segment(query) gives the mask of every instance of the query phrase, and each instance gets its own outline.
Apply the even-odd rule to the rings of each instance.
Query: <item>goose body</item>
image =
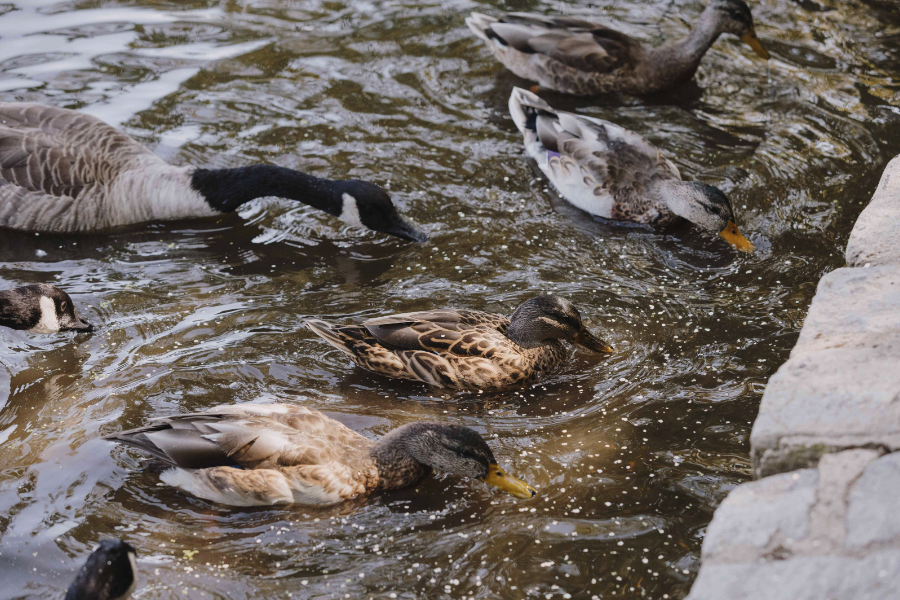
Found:
[[[429,423],[413,423],[396,429],[376,443],[314,410],[292,404],[219,406],[203,412],[153,419],[148,426],[107,436],[103,439],[125,443],[138,448],[173,467],[161,475],[162,481],[202,498],[218,503],[236,506],[248,506],[293,503],[308,505],[330,505],[376,492],[415,485],[435,469],[481,479],[519,497],[532,497],[534,489],[502,472],[485,441],[473,430],[462,427]]]
[[[706,52],[723,32],[738,35],[762,57],[769,58],[755,34],[750,8],[742,0],[712,0],[687,38],[658,48],[646,49],[637,41],[622,33],[593,22],[567,17],[552,17],[522,13],[512,13],[496,18],[473,12],[466,20],[467,25],[484,42],[495,57],[518,76],[538,83],[547,88],[574,95],[591,95],[605,93],[647,94],[664,90],[692,78]]]
[[[726,195],[715,187],[697,182],[683,182],[677,166],[648,141],[637,134],[605,120],[555,110],[535,94],[515,87],[509,101],[510,114],[523,137],[527,154],[534,159],[542,172],[565,199],[577,207],[593,215],[606,219],[653,225],[664,225],[683,218],[719,234],[740,250],[752,250],[753,246],[738,230],[732,206]]]
[[[554,296],[538,296],[521,305],[511,319],[501,315],[469,310],[448,309],[401,314],[367,320],[360,325],[335,325],[319,320],[308,321],[307,326],[315,333],[346,354],[358,365],[367,370],[390,377],[424,382],[433,386],[461,389],[480,389],[503,388],[532,381],[556,368],[568,355],[562,340],[569,340],[599,352],[612,352],[611,348],[584,328],[578,311],[565,299]]]
[[[64,600],[124,600],[129,597],[136,587],[136,551],[131,545],[120,540],[104,540],[89,557],[68,590]]]
[[[93,326],[81,317],[68,294],[56,286],[48,284],[32,284],[11,290],[0,292],[0,325],[13,329],[42,334],[54,333],[62,331],[78,331],[89,332],[93,330]]]
[[[170,165],[127,135],[92,116],[72,110],[31,103],[0,103],[0,227],[37,232],[88,232],[103,231],[150,221],[204,217],[230,212],[249,201],[263,196],[278,196],[302,202],[333,215],[357,227],[366,227],[417,242],[428,238],[400,217],[385,190],[371,183],[357,180],[339,181],[324,179],[270,164],[215,170]]]

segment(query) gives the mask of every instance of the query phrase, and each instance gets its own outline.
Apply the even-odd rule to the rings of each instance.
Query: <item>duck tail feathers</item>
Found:
[[[499,20],[495,18],[478,12],[473,12],[467,17],[465,21],[468,27],[480,38],[487,42],[491,41],[488,31],[490,26]]]
[[[343,330],[348,328],[339,327],[327,322],[320,320],[307,320],[305,324],[312,331],[334,347],[351,356],[355,355],[350,346],[355,340]]]
[[[555,115],[555,111],[543,100],[531,92],[521,88],[515,87],[512,92],[509,101],[509,108],[510,114],[520,132],[524,133],[527,128],[536,131],[536,118],[539,112],[547,112]]]

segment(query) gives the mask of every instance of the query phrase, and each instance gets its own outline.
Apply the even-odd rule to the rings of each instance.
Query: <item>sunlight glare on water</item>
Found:
[[[685,225],[661,231],[605,226],[559,200],[526,157],[506,105],[512,85],[528,85],[503,69],[463,24],[469,11],[565,12],[609,24],[652,45],[684,34],[705,5],[698,0],[543,3],[301,1],[136,2],[13,2],[0,6],[0,96],[5,100],[35,101],[84,110],[122,128],[172,163],[222,167],[268,162],[334,178],[366,178],[388,188],[398,206],[432,236],[426,245],[414,245],[355,229],[304,206],[267,198],[213,220],[151,224],[107,235],[57,236],[0,231],[0,285],[4,289],[35,282],[55,282],[69,292],[99,332],[89,336],[0,333],[0,579],[4,598],[58,598],[99,539],[121,536],[139,550],[139,598],[562,598],[682,598],[696,575],[702,537],[715,507],[729,490],[750,478],[748,436],[767,379],[789,354],[820,275],[843,264],[842,251],[852,224],[873,191],[886,160],[900,152],[900,88],[890,76],[900,71],[900,10],[889,0],[765,0],[751,2],[760,37],[773,56],[768,66],[733,38],[723,37],[707,56],[695,81],[661,97],[580,99],[544,92],[553,106],[615,121],[644,135],[672,157],[682,173],[726,190],[757,253],[738,255],[716,236]],[[102,434],[139,426],[152,417],[205,409],[218,403],[294,402],[321,410],[373,440],[401,424],[425,419],[461,424],[480,430],[505,468],[539,488],[537,497],[523,502],[474,482],[440,474],[411,489],[331,508],[235,509],[214,505],[160,484],[158,470],[139,454],[100,440]],[[543,291],[573,300],[589,326],[620,351],[606,359],[575,350],[571,363],[537,386],[496,394],[448,393],[368,375],[304,328],[304,318],[344,319],[442,307],[464,307],[511,314],[519,303]]]

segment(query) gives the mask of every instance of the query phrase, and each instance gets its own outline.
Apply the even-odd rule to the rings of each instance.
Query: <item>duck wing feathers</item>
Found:
[[[394,315],[367,320],[361,326],[380,343],[390,349],[401,350],[423,350],[435,352],[448,352],[472,356],[472,348],[465,350],[457,343],[463,340],[464,335],[477,332],[494,338],[498,334],[502,339],[510,321],[504,316],[477,311],[446,309]]]
[[[634,56],[642,50],[640,44],[625,34],[592,22],[566,17],[549,17],[524,13],[508,13],[485,27],[484,32],[487,37],[526,54],[542,54],[577,70],[599,73],[608,73],[634,62]]]
[[[629,220],[653,219],[659,216],[648,195],[648,190],[656,179],[681,179],[680,173],[673,162],[660,154],[657,148],[640,135],[608,121],[556,110],[532,93],[516,88],[510,100],[511,114],[525,137],[526,149],[554,185],[567,200],[590,213],[606,218]]]
[[[368,453],[372,442],[341,424],[313,410],[298,406],[276,404],[260,405],[220,406],[203,412],[153,419],[148,426],[103,437],[134,446],[177,468],[164,474],[163,480],[204,498],[231,505],[265,505],[280,502],[297,502],[307,504],[331,504],[364,492],[377,483],[377,474]]]

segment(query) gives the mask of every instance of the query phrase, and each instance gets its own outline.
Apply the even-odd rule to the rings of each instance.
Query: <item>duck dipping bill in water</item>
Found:
[[[704,55],[722,33],[736,34],[762,58],[770,58],[756,35],[750,8],[741,0],[712,0],[686,38],[657,48],[645,49],[639,42],[624,34],[596,23],[574,18],[512,13],[496,18],[473,12],[466,20],[467,25],[483,41],[498,60],[519,77],[533,81],[549,89],[580,96],[607,93],[647,94],[661,91],[692,79]]]
[[[716,187],[695,181],[684,182],[674,163],[660,154],[659,150],[639,135],[607,121],[552,109],[547,103],[536,95],[520,88],[514,88],[509,101],[510,114],[523,137],[526,150],[563,198],[582,210],[605,219],[653,225],[666,225],[680,217],[718,234],[741,251],[752,251],[755,246],[738,231],[732,206],[726,195]]]
[[[136,550],[129,544],[122,540],[103,540],[97,549],[91,554],[68,590],[64,600],[123,600],[129,597],[136,587]]]
[[[555,368],[568,354],[563,339],[597,352],[613,353],[612,347],[585,328],[578,310],[567,300],[558,296],[544,295],[530,299],[519,306],[511,317],[471,310],[446,309],[400,314],[367,320],[360,325],[335,325],[319,320],[307,320],[307,326],[315,333],[346,354],[358,365],[372,372],[390,377],[418,381],[440,387],[463,389],[481,389],[502,388],[532,381]]]
[[[29,103],[0,103],[0,227],[37,232],[87,232],[102,231],[149,221],[213,216],[229,212],[256,198],[274,196],[298,201],[337,217],[355,227],[366,228],[418,243],[428,238],[399,215],[388,194],[378,185],[362,180],[329,180],[275,165],[256,165],[224,169],[170,166],[138,142],[96,118],[76,111]]]
[[[296,405],[278,404],[263,405],[245,404],[218,407],[197,413],[152,419],[149,426],[105,436],[104,439],[132,445],[174,467],[162,473],[161,480],[201,498],[226,505],[247,506],[293,503],[308,505],[331,505],[379,491],[397,489],[415,485],[433,470],[479,479],[518,498],[531,498],[536,492],[531,486],[510,476],[498,465],[489,446],[477,432],[465,427],[435,423],[411,423],[393,430],[376,443],[317,411]]]
[[[93,326],[81,317],[68,294],[53,284],[31,284],[11,290],[0,291],[0,325],[11,329],[43,334],[70,331],[89,332],[93,331]]]

